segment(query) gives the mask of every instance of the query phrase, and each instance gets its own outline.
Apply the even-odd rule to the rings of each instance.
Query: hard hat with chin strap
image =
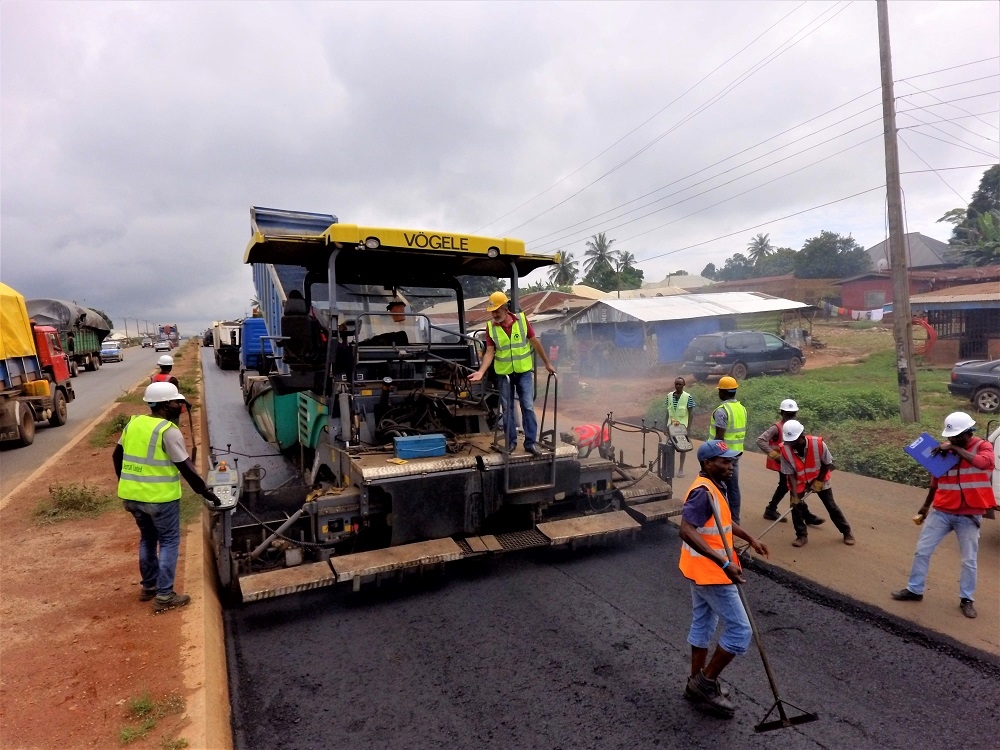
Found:
[[[739,387],[736,379],[730,376],[723,376],[718,382],[718,390],[735,390]]]
[[[801,436],[804,431],[804,426],[796,420],[789,420],[784,423],[782,429],[782,440],[787,443],[795,441]]]
[[[181,394],[173,383],[167,382],[155,382],[147,386],[144,393],[143,400],[148,403],[154,404],[172,401],[186,401],[185,397]]]
[[[506,294],[501,291],[496,291],[491,294],[486,308],[488,312],[492,312],[507,304],[509,300]]]
[[[945,418],[942,436],[948,438],[956,436],[969,430],[975,429],[976,423],[974,419],[969,415],[963,412],[955,412],[950,414]]]
[[[779,410],[783,412],[797,412],[799,408],[796,401],[792,399],[784,399],[780,405]]]
[[[174,362],[173,358],[169,355],[162,355],[158,360],[158,366],[173,366]]]

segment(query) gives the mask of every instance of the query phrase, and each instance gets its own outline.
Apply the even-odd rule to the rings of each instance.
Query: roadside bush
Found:
[[[112,496],[102,493],[95,487],[87,485],[69,484],[49,487],[49,498],[39,503],[35,511],[36,518],[42,523],[54,523],[75,518],[96,516],[109,509],[116,501]]]
[[[90,445],[95,448],[101,448],[109,446],[116,442],[131,418],[129,414],[116,414],[96,427],[89,438]]]

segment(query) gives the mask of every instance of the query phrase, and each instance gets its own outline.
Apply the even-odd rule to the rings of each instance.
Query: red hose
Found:
[[[914,354],[925,356],[930,354],[933,349],[938,337],[936,331],[926,318],[918,317],[914,317],[912,322],[917,325],[921,326],[927,333],[927,338],[924,344],[914,349]]]

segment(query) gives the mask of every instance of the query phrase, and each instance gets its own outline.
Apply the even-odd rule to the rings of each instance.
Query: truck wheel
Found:
[[[94,371],[99,370],[102,364],[102,361],[100,356],[99,355],[93,358],[94,366]]]
[[[67,421],[68,415],[67,404],[65,396],[61,390],[54,389],[52,396],[53,405],[51,417],[49,419],[50,426],[57,427],[65,425]]]
[[[78,377],[79,373],[79,368],[75,360],[70,360],[69,364],[69,368],[70,376],[74,378]]]
[[[20,433],[18,441],[21,446],[28,446],[33,443],[35,436],[35,422],[34,415],[30,407],[22,405],[20,417]]]

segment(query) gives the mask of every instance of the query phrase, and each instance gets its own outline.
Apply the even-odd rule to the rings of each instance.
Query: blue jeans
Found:
[[[744,608],[735,584],[700,585],[690,582],[692,604],[692,622],[687,643],[696,648],[708,648],[721,618],[724,626],[718,645],[726,652],[737,655],[745,654],[751,642],[752,632],[748,617]]]
[[[503,410],[503,418],[504,430],[507,440],[507,446],[511,448],[516,445],[517,429],[512,390],[516,390],[516,395],[520,405],[524,435],[524,449],[529,449],[536,443],[538,426],[533,406],[533,372],[529,371],[524,373],[512,373],[507,376],[498,376],[501,403]]]
[[[957,515],[932,509],[925,521],[918,540],[907,588],[914,593],[923,595],[931,556],[942,540],[952,531],[956,532],[961,558],[961,569],[959,582],[960,598],[973,599],[977,578],[977,557],[979,544],[981,516]]]
[[[148,503],[126,500],[123,503],[125,510],[132,514],[140,531],[139,564],[143,588],[149,590],[156,589],[158,596],[169,596],[173,591],[180,540],[180,500],[163,503]]]
[[[740,521],[741,499],[741,494],[739,486],[739,457],[732,459],[732,464],[733,470],[731,478],[727,481],[727,499],[732,517],[733,521],[738,525]]]

